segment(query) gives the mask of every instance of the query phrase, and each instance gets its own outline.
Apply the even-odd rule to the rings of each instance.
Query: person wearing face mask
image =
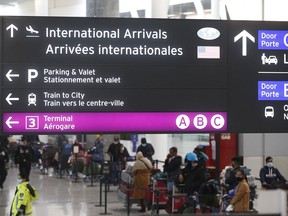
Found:
[[[141,145],[139,146],[138,147],[136,152],[142,152],[144,157],[148,158],[153,164],[153,160],[152,156],[153,156],[155,152],[153,147],[152,144],[148,143],[147,144],[146,138],[141,138]]]
[[[198,160],[197,155],[193,152],[191,152],[187,154],[185,158],[186,164],[185,168],[182,170],[180,175],[179,176],[179,182],[181,183],[185,183],[185,187],[186,191],[188,197],[194,195],[194,192],[198,192],[200,188],[201,185],[206,182],[205,173],[205,171],[203,167],[198,164]]]
[[[120,140],[118,136],[115,136],[114,138],[114,142],[109,145],[107,152],[109,154],[111,163],[112,163],[112,173],[111,173],[114,184],[118,184],[117,183],[120,179],[120,165],[119,167],[120,161],[120,157],[121,145]]]
[[[178,156],[178,151],[177,147],[171,147],[169,150],[169,154],[168,154],[164,164],[164,172],[168,173],[167,174],[167,188],[169,193],[172,193],[173,189],[174,183],[177,179],[179,175],[181,170],[182,158],[179,154]]]
[[[273,162],[273,158],[270,156],[269,156],[265,158],[266,164],[260,171],[260,180],[263,187],[268,188],[275,187],[277,183],[277,182],[281,182],[287,185],[288,185],[288,183],[284,176],[282,175],[278,169],[274,167]]]
[[[241,161],[240,157],[236,156],[231,159],[232,163],[231,164],[231,168],[225,175],[225,183],[228,187],[228,191],[234,190],[238,183],[238,182],[235,175],[236,175],[236,171],[240,168]]]
[[[230,205],[227,207],[226,211],[240,212],[244,212],[249,211],[250,191],[249,186],[246,180],[244,171],[242,169],[238,169],[235,176],[237,181],[238,181],[238,184],[236,188],[235,193],[233,197],[230,202]]]
[[[34,157],[34,151],[30,145],[28,139],[24,138],[24,139],[21,144],[17,149],[15,155],[15,164],[19,164],[19,172],[22,173],[23,171],[25,174],[26,172],[28,179],[30,174],[32,162]]]
[[[133,199],[139,199],[141,210],[138,211],[140,212],[146,212],[146,208],[145,199],[146,192],[149,186],[150,174],[150,173],[152,169],[152,165],[151,161],[144,157],[141,151],[136,154],[136,161],[133,166],[132,171],[132,175],[134,176],[133,187],[133,196],[132,194]]]
[[[126,162],[128,157],[130,157],[130,155],[126,147],[122,144],[121,144],[120,148],[119,159],[120,171],[125,170],[126,168]]]
[[[36,189],[29,184],[27,175],[23,172],[20,172],[18,176],[18,183],[14,197],[11,207],[10,214],[10,216],[16,216],[27,215],[32,216],[32,202],[38,199],[38,193]]]

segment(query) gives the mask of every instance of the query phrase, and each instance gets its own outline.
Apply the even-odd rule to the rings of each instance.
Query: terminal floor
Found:
[[[65,215],[73,216],[90,216],[105,213],[104,202],[104,194],[103,192],[102,207],[97,207],[94,205],[99,205],[99,194],[100,188],[98,182],[94,183],[95,187],[88,187],[92,184],[89,182],[84,182],[83,179],[79,179],[75,184],[75,181],[68,177],[61,179],[55,176],[50,177],[47,175],[41,175],[39,169],[36,168],[31,170],[30,183],[37,188],[39,195],[39,199],[33,203],[33,216],[67,216]],[[4,189],[0,189],[0,216],[8,216],[13,198],[17,181],[18,167],[13,167],[8,170],[8,175],[4,185]],[[106,212],[112,215],[127,215],[127,210],[122,203],[118,202],[116,192],[117,190],[117,186],[110,186],[110,192],[107,193],[108,201]],[[130,214],[133,215],[151,215],[151,210],[141,214],[137,211],[141,208],[133,203]],[[165,210],[161,210],[159,214],[166,214]]]

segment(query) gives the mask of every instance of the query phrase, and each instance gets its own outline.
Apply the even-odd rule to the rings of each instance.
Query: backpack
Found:
[[[67,143],[67,145],[66,143],[62,152],[63,155],[70,155],[72,150],[72,145],[71,145]]]

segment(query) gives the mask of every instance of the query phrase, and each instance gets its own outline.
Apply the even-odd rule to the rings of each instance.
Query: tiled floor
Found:
[[[39,199],[33,203],[33,215],[36,216],[87,216],[98,215],[102,213],[105,215],[104,198],[104,193],[102,193],[103,197],[102,200],[102,207],[95,207],[95,205],[99,205],[99,194],[100,188],[98,182],[94,183],[95,187],[90,187],[91,182],[84,182],[83,179],[78,179],[77,183],[74,183],[75,180],[73,180],[68,177],[61,179],[55,176],[50,177],[47,175],[41,175],[39,169],[34,168],[31,173],[30,182],[33,186],[37,188],[39,195]],[[17,179],[18,169],[15,167],[9,169],[7,178],[2,191],[0,188],[0,216],[8,216],[17,183]],[[122,203],[118,201],[116,192],[117,190],[117,186],[110,186],[110,191],[107,196],[108,201],[106,213],[110,213],[113,215],[127,215],[127,210]],[[140,207],[133,203],[130,214],[133,215],[140,215],[139,212]],[[147,211],[146,213],[141,215],[150,215],[152,211]],[[161,214],[166,214],[164,210],[161,210]]]

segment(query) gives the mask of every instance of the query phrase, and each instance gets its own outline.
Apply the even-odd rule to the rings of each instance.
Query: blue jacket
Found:
[[[103,162],[104,160],[104,145],[101,141],[97,140],[96,139],[95,144],[90,150],[90,151],[92,155],[92,161],[97,162]]]

